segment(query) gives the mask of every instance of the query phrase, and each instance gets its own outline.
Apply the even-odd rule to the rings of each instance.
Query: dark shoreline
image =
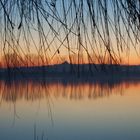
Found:
[[[0,80],[11,80],[11,81],[15,80],[20,81],[18,80],[29,81],[27,80],[36,81],[68,81],[66,82],[75,81],[81,82],[88,81],[97,81],[101,82],[106,81],[140,81],[140,66],[138,65],[131,66],[125,65],[104,65],[100,64],[96,65],[92,64],[79,64],[81,65],[74,64],[70,64],[66,62],[64,62],[64,63],[56,65],[42,66],[27,67],[23,67],[5,68],[0,68]]]
[[[66,84],[79,84],[83,83],[96,84],[107,84],[111,85],[118,84],[125,82],[131,83],[138,82],[139,84],[140,80],[140,74],[122,74],[118,75],[118,74],[111,75],[107,74],[89,75],[84,74],[80,76],[79,76],[76,74],[66,74],[68,75],[60,74],[48,74],[44,75],[40,74],[41,75],[33,74],[24,74],[24,72],[21,76],[21,74],[10,74],[10,76],[9,77],[8,73],[6,73],[2,75],[0,73],[0,81],[5,81],[7,83],[16,82],[14,83],[21,82],[30,82],[43,84],[52,83],[60,83],[65,85]]]

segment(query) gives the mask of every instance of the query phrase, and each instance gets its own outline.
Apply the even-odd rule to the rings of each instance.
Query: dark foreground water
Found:
[[[60,81],[46,82],[48,83],[37,81],[18,81],[14,82],[0,81],[0,140],[140,140],[140,81],[134,81],[106,82],[87,82],[89,81],[81,82],[58,82]]]

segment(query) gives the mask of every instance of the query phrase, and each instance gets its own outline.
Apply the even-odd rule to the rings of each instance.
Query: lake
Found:
[[[50,80],[46,82],[38,80],[21,80],[11,81],[1,80],[0,83],[0,140],[140,140],[140,81],[136,80],[106,81],[102,82],[102,80],[98,81],[81,80],[77,81],[73,80],[69,81],[65,80]]]

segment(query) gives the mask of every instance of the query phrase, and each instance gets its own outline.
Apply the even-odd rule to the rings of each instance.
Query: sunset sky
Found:
[[[50,5],[47,4],[43,1],[45,12],[40,8],[36,14],[25,12],[25,14],[29,21],[27,22],[25,16],[20,27],[19,26],[21,22],[20,11],[19,12],[16,6],[15,6],[10,14],[11,19],[14,24],[14,29],[9,28],[9,25],[5,25],[3,19],[0,23],[1,27],[7,27],[6,33],[3,28],[1,28],[0,43],[1,41],[0,50],[0,61],[1,65],[5,65],[4,55],[8,54],[16,56],[20,64],[26,62],[30,65],[34,65],[30,63],[33,63],[35,65],[63,63],[65,61],[73,63],[110,63],[110,58],[113,64],[114,63],[136,65],[140,65],[140,52],[139,45],[140,47],[139,37],[135,37],[138,33],[136,28],[135,30],[132,23],[132,30],[129,24],[126,24],[127,22],[125,15],[126,14],[124,10],[116,12],[116,7],[112,1],[106,1],[107,3],[103,1],[95,1],[93,6],[94,12],[95,17],[94,18],[96,25],[94,25],[92,20],[93,16],[90,15],[90,9],[88,6],[88,1],[76,1],[76,4],[72,1],[63,1],[59,0],[55,1],[49,1]],[[105,5],[107,8],[107,17],[105,17]],[[10,57],[9,59],[14,63],[15,58]],[[25,10],[29,11],[27,6]],[[109,18],[107,22],[105,18]],[[78,60],[78,56],[81,58]],[[15,13],[14,17],[12,14]],[[117,24],[117,20],[119,21]]]

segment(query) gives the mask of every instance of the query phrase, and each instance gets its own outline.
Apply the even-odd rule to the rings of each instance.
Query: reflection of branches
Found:
[[[51,97],[49,95],[49,91],[48,91],[46,86],[44,82],[40,84],[31,82],[30,83],[26,82],[24,84],[21,82],[16,82],[8,81],[10,82],[5,81],[4,84],[1,80],[0,85],[0,94],[1,100],[0,104],[2,104],[2,101],[5,101],[13,104],[13,109],[14,117],[12,126],[13,125],[14,125],[16,117],[19,118],[19,116],[17,114],[16,108],[16,104],[17,100],[24,98],[25,100],[30,101],[34,101],[39,100],[39,107],[40,105],[40,101],[41,99],[46,97],[47,101],[47,104],[49,116],[51,120],[53,126],[53,119],[52,115],[50,99]],[[23,84],[23,86],[21,85]]]
[[[16,56],[14,62],[13,60],[14,67],[18,65],[24,64],[24,62],[30,63],[28,65],[33,65],[35,61],[25,56],[33,52],[38,56],[38,60],[40,65],[46,65],[55,62],[55,59],[59,56],[67,55],[69,57],[65,58],[65,59],[72,63],[81,63],[86,61],[88,63],[120,63],[122,60],[122,55],[125,51],[130,52],[132,46],[139,56],[138,48],[140,41],[140,1],[136,0],[125,0],[121,1],[113,0],[101,0],[97,1],[93,0],[27,0],[18,0],[20,1],[11,0],[3,1],[5,0],[0,0],[0,17],[1,15],[0,28],[1,37],[0,39],[2,46],[3,51],[3,55],[14,53]],[[72,62],[72,54],[79,58],[76,62]],[[5,57],[6,64],[2,64],[8,67],[10,67],[8,62],[11,61]],[[19,63],[19,58],[21,63],[22,64],[17,64],[17,60]],[[61,53],[65,51],[65,54]],[[22,61],[24,57],[25,61]]]
[[[22,81],[18,82],[14,81],[9,85],[8,83],[0,82],[0,86],[2,87],[0,91],[1,98],[1,102],[3,100],[7,102],[11,102],[15,104],[17,100],[25,99],[27,101],[34,101],[43,99],[47,99],[47,105],[49,108],[49,113],[52,114],[51,109],[52,99],[56,98],[61,97],[69,99],[80,99],[87,98],[94,99],[100,97],[110,96],[112,94],[123,94],[123,92],[124,88],[130,86],[128,85],[135,83],[135,84],[139,81],[126,81],[115,79],[105,81],[101,80],[96,81],[77,81],[73,80],[68,82],[62,80],[62,81],[56,79],[55,81],[47,81],[42,83],[41,81]],[[4,88],[4,93],[3,90],[3,86]]]
[[[14,116],[12,126],[16,125],[15,124],[15,119],[18,118],[18,119],[21,118],[17,115],[16,108],[16,102],[13,102],[13,106],[14,112],[13,110]]]
[[[37,133],[37,128],[35,123],[34,128],[34,140],[40,140],[38,139],[43,140],[48,140],[48,139],[45,135],[43,131],[40,137],[39,136]]]
[[[51,80],[42,81],[36,80],[24,81],[12,81],[10,82],[0,81],[0,92],[1,104],[2,106],[2,102],[11,103],[13,104],[13,109],[14,117],[12,126],[13,125],[14,125],[16,118],[20,118],[19,117],[16,110],[16,102],[23,99],[28,102],[31,101],[31,102],[35,102],[39,100],[39,105],[42,100],[46,100],[48,112],[48,114],[51,120],[53,126],[54,123],[53,120],[52,104],[53,102],[56,98],[63,98],[67,100],[72,100],[95,99],[93,100],[100,98],[108,97],[114,94],[124,95],[124,89],[129,88],[129,85],[135,85],[139,84],[139,80],[137,81],[123,81],[117,79],[107,80],[103,81],[103,79],[101,80],[87,81],[87,78],[84,82],[84,80],[80,81],[74,79],[68,82],[68,80],[64,79],[60,81],[60,78],[59,80],[55,79],[53,82],[51,78]],[[44,138],[44,134],[42,132],[42,138]],[[35,132],[35,137],[37,138],[38,137]]]

